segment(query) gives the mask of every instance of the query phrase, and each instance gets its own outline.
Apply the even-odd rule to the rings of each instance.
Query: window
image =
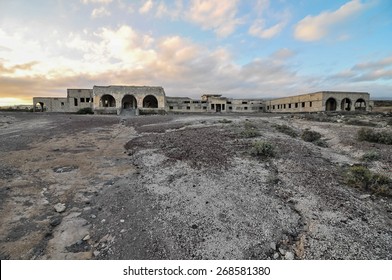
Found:
[[[286,104],[285,105],[284,103],[283,108],[286,109]]]
[[[172,110],[173,110],[173,106],[169,106],[169,109]]]
[[[205,106],[202,107],[204,108],[202,109],[207,110],[207,107]]]
[[[263,107],[259,107],[259,110],[263,110]]]
[[[231,101],[227,101],[227,104],[232,104],[232,102]]]
[[[93,102],[93,98],[91,98],[91,102]]]
[[[90,102],[90,98],[86,98],[86,102]]]
[[[222,104],[222,110],[225,110],[225,104]]]
[[[211,108],[212,110],[215,109],[215,104],[211,104]]]
[[[298,108],[298,103],[295,103],[295,108]]]
[[[191,102],[189,101],[184,101],[185,104],[189,104]]]
[[[244,107],[244,110],[248,110],[248,107]]]
[[[78,99],[76,98],[74,98],[74,106],[78,106]]]
[[[200,101],[193,101],[192,103],[196,104],[200,103]]]
[[[248,104],[248,102],[244,101],[243,100],[242,104]]]
[[[61,102],[61,106],[64,106],[64,102]]]
[[[267,106],[267,110],[271,109],[270,108],[270,106]]]
[[[309,102],[309,107],[312,107],[312,102]]]
[[[275,105],[273,105],[273,111],[275,109]]]
[[[232,109],[231,105],[230,107],[228,107],[229,110],[233,110]]]
[[[290,109],[291,108],[291,104],[288,104],[288,108]]]
[[[80,102],[83,103],[85,102],[85,98],[80,98]]]
[[[190,106],[185,107],[188,109],[186,110],[190,110]]]
[[[302,102],[302,107],[305,107],[305,102]]]
[[[201,103],[207,103],[207,101],[201,101]]]

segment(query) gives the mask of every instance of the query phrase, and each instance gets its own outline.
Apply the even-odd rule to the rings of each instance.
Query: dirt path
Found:
[[[216,115],[153,116],[123,119],[109,116],[25,115],[8,114],[0,117],[1,136],[0,195],[1,208],[0,255],[3,259],[280,259],[392,259],[392,211],[391,198],[372,195],[345,186],[341,179],[343,167],[361,162],[359,157],[370,148],[376,148],[385,154],[379,161],[372,163],[370,167],[391,177],[391,151],[388,145],[357,143],[354,136],[359,127],[332,123],[324,123],[267,115],[254,116]],[[273,127],[278,124],[286,124],[300,132],[307,128],[320,132],[330,147],[323,148],[279,132]],[[276,157],[266,160],[259,160],[248,153],[255,140],[269,141],[275,145]],[[250,122],[261,135],[255,138],[241,137],[245,122]]]

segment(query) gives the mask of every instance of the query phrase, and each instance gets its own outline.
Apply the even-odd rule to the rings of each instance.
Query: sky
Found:
[[[372,99],[392,99],[392,1],[388,0],[218,0],[11,0],[0,0],[0,105],[32,103],[32,96],[66,97],[66,88],[91,88],[95,85],[132,85],[163,86],[167,96],[183,96],[198,98],[203,94],[221,94],[228,97],[243,98],[271,98],[327,90],[370,92]]]

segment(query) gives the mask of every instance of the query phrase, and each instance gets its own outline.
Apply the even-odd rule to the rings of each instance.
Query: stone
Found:
[[[93,219],[97,218],[96,217],[96,215],[92,214],[90,217]]]
[[[93,253],[94,256],[96,257],[101,253],[97,250],[95,250]]]
[[[90,239],[91,238],[89,234],[87,234],[83,239],[83,241],[86,241]]]
[[[271,242],[270,244],[270,248],[275,251],[276,251],[276,243],[275,242]]]
[[[294,254],[291,252],[286,252],[285,257],[286,260],[294,260]]]
[[[127,230],[123,229],[119,232],[121,233],[125,233],[126,231]]]
[[[106,220],[104,219],[102,219],[101,222],[102,223],[106,222]]]
[[[50,222],[50,224],[53,228],[54,227],[58,226],[61,222],[61,218],[57,217],[53,218]]]
[[[275,252],[273,256],[274,259],[278,259],[279,257],[279,253]]]
[[[284,249],[280,248],[279,247],[279,251],[281,255],[285,255],[286,253],[286,251]]]
[[[370,198],[371,195],[369,194],[364,194],[366,195],[362,195],[358,198],[362,199],[365,199]]]
[[[123,219],[121,219],[120,222],[123,223],[126,221]]]
[[[66,209],[66,208],[65,204],[61,203],[59,203],[54,206],[54,207],[56,211],[56,212],[61,213],[65,211]]]

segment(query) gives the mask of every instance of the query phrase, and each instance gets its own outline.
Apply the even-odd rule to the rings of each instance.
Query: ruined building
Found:
[[[236,99],[223,97],[222,95],[208,94],[202,95],[200,99],[193,99],[186,97],[166,97],[163,87],[137,86],[94,86],[93,89],[68,89],[66,98],[33,97],[34,111],[59,112],[76,112],[81,109],[86,108],[90,108],[97,114],[120,114],[125,113],[138,115],[143,114],[174,112],[184,113],[189,112],[253,112],[288,112],[292,113],[297,112],[351,111],[371,111],[371,106],[369,98],[369,93],[363,92],[348,92],[326,91],[294,96],[272,99],[268,100],[264,99]]]

